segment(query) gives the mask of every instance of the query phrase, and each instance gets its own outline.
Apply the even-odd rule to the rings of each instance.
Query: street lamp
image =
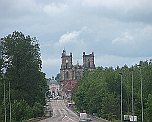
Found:
[[[4,90],[3,88],[4,92],[4,121],[6,122],[7,120],[6,105],[6,85],[4,77],[6,77],[4,75],[6,71],[6,68],[5,68],[1,71],[3,71],[3,75],[2,73],[4,84]]]
[[[3,73],[2,76],[3,74],[4,87],[4,121],[6,122],[7,121],[7,117],[6,106],[6,84],[4,76],[5,77],[4,75],[6,71],[6,68],[3,69]],[[9,115],[10,118],[10,122],[11,122],[11,114],[12,116],[11,111],[11,97],[10,84],[10,80],[9,83],[9,113],[10,117]]]
[[[10,122],[11,122],[11,97],[10,84],[10,80],[9,82],[9,101],[10,107],[9,105],[10,109]]]
[[[121,122],[122,122],[122,73],[119,73],[119,74],[121,77]]]
[[[6,93],[5,86],[5,80],[3,75],[4,85],[4,114],[5,116],[4,121],[6,122],[7,121],[6,118],[7,120],[6,111],[6,96],[5,91]]]
[[[142,116],[141,120],[142,118],[142,122],[143,122],[144,117],[143,104],[143,100],[142,95],[143,97],[142,92],[142,88],[143,90],[142,85],[143,87],[142,78],[141,69],[141,65],[137,65],[140,67],[140,76],[141,80],[140,78],[141,82],[141,85],[140,83],[141,87],[141,104],[142,114],[141,112]]]
[[[133,66],[132,68],[132,110],[133,122],[134,122],[134,102],[133,97],[134,99],[133,95],[133,91],[134,93],[133,88],[134,88],[133,75]]]

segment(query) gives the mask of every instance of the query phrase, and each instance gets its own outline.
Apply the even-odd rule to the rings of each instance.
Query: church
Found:
[[[71,90],[75,85],[81,78],[85,69],[90,70],[94,70],[95,68],[94,58],[94,54],[92,51],[92,53],[87,55],[84,51],[83,54],[83,63],[84,64],[80,65],[78,63],[74,65],[72,59],[73,59],[72,54],[71,52],[69,55],[66,53],[66,50],[63,50],[61,58],[62,62],[61,61],[60,76],[60,83],[64,85],[67,88],[65,89]]]

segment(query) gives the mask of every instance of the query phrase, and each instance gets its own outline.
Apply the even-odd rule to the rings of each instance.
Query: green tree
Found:
[[[33,111],[34,117],[42,116],[43,114],[43,106],[39,103],[35,102],[33,107]]]
[[[143,85],[143,100],[144,112],[145,112],[144,116],[144,121],[150,122],[151,121],[151,109],[152,79],[152,64],[147,61],[143,62],[144,61],[140,61],[140,67],[136,64],[134,66],[130,67],[126,65],[122,67],[123,68],[118,67],[114,69],[111,67],[107,68],[109,67],[102,68],[104,67],[99,67],[96,69],[92,71],[85,71],[82,78],[74,89],[72,94],[72,98],[75,102],[77,107],[80,109],[80,108],[85,109],[88,113],[92,114],[93,112],[97,113],[98,116],[109,119],[115,118],[120,120],[120,89],[121,81],[119,73],[121,72],[122,74],[122,79],[123,85],[122,83],[123,93],[123,114],[126,114],[131,115],[132,113],[132,74],[133,72],[134,92],[133,96],[134,104],[134,114],[138,117],[138,121],[141,121],[141,79],[142,77]],[[142,73],[140,75],[140,69]]]
[[[4,97],[3,95],[4,91],[3,93],[4,89],[3,85],[4,87],[4,83],[3,80],[4,82],[3,77],[3,65],[2,52],[2,44],[0,39],[0,120],[4,121],[3,120],[4,116],[3,118],[3,107],[4,109],[3,104]]]
[[[152,120],[152,95],[150,94],[149,93],[146,105],[145,114],[145,118],[146,122],[151,122]]]
[[[14,100],[14,102],[12,104],[12,118],[13,120],[11,121],[15,122],[28,119],[33,117],[33,113],[32,109],[25,100],[19,100],[21,101]]]
[[[6,81],[6,86],[8,89],[8,84],[10,81],[11,85],[11,102],[16,101],[18,102],[13,104],[15,105],[19,105],[23,103],[26,103],[29,107],[28,106],[29,109],[23,109],[21,114],[23,115],[23,116],[19,118],[20,120],[23,119],[29,118],[29,116],[25,116],[24,115],[23,113],[28,111],[27,110],[31,111],[32,106],[34,106],[35,102],[39,103],[43,106],[45,103],[45,96],[44,96],[47,86],[45,75],[41,70],[42,66],[42,62],[40,56],[40,49],[38,41],[36,38],[32,38],[29,36],[24,36],[24,34],[20,32],[15,31],[2,39],[2,48],[3,46],[2,53],[2,58],[4,61],[4,65],[6,69],[6,72],[4,76]],[[17,112],[14,116],[14,118],[18,117],[20,113],[21,112]],[[6,91],[7,95],[8,97],[8,91]],[[17,110],[16,108],[15,111]],[[18,119],[17,119],[14,120],[18,120]]]

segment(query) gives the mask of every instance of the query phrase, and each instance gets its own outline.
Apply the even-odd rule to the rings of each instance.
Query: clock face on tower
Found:
[[[68,60],[66,60],[66,63],[68,63]]]

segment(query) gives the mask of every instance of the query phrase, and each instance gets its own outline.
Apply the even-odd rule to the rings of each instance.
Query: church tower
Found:
[[[94,53],[92,52],[91,54],[87,55],[86,56],[85,52],[83,52],[83,65],[84,69],[89,69],[90,70],[95,69],[94,58]]]
[[[85,68],[86,69],[91,70],[95,69],[94,58],[94,53],[92,52],[91,54],[87,55],[86,55],[84,51],[83,53],[83,65],[79,65],[78,63],[75,65],[73,65],[72,58],[72,53],[69,54],[71,55],[67,55],[65,50],[63,50],[61,58],[62,60],[60,71],[60,79],[61,83],[63,81],[71,81],[75,80],[79,81],[81,78],[83,74]]]
[[[61,81],[66,80],[72,80],[72,53],[69,54],[71,55],[67,55],[65,50],[63,50],[61,59],[62,59],[61,67],[60,72],[60,79]]]
[[[79,81],[80,81],[83,75],[84,70],[87,69],[90,71],[94,70],[95,69],[94,58],[94,53],[92,52],[91,54],[87,55],[86,55],[84,51],[83,54],[83,65],[79,65],[79,63],[78,63],[75,65],[73,65],[72,58],[72,53],[69,54],[71,55],[67,55],[65,50],[63,50],[61,58],[62,62],[61,61],[60,76],[60,81],[62,88],[63,91],[67,94],[72,90],[77,83]]]

